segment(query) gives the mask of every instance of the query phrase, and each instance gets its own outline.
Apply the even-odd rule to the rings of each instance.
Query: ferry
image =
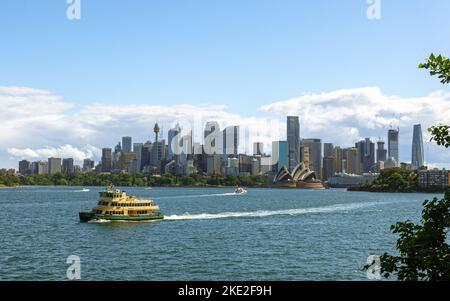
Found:
[[[127,195],[126,192],[119,189],[114,189],[111,184],[105,191],[99,192],[100,196],[97,206],[89,212],[80,212],[79,217],[81,222],[88,222],[94,220],[123,221],[141,221],[162,220],[164,217],[160,211],[160,207],[152,200],[143,200]]]

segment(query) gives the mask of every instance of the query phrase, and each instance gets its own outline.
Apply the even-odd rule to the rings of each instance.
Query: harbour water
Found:
[[[386,251],[395,252],[396,237],[389,230],[390,225],[399,220],[419,221],[423,201],[441,195],[425,194],[380,194],[360,192],[348,192],[342,189],[318,190],[291,190],[249,189],[247,194],[235,195],[232,188],[154,188],[150,190],[139,188],[124,188],[128,194],[144,198],[153,198],[161,207],[167,219],[157,222],[113,222],[79,223],[78,212],[92,209],[103,187],[84,189],[80,187],[26,187],[0,189],[0,280],[66,280],[67,257],[74,254],[81,259],[81,280],[366,280],[366,273],[362,269],[369,255],[380,255]]]

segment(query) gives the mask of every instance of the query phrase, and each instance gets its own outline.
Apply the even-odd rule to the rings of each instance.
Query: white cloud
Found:
[[[10,148],[7,150],[9,154],[13,156],[18,158],[29,159],[46,159],[50,157],[69,158],[73,158],[76,160],[81,161],[88,158],[94,158],[94,156],[101,156],[101,150],[91,145],[88,145],[80,149],[71,145],[67,144],[57,147],[47,147],[33,150],[29,148],[22,149],[14,148]]]
[[[270,118],[258,117],[251,117],[230,113],[225,105],[197,105],[183,104],[170,106],[142,104],[125,104],[121,105],[96,103],[80,106],[66,102],[63,97],[54,94],[49,91],[23,87],[0,87],[0,115],[3,129],[0,133],[0,166],[11,167],[16,166],[18,158],[44,158],[48,156],[73,157],[79,161],[89,156],[99,160],[99,150],[103,147],[111,147],[125,135],[133,136],[133,142],[144,142],[154,138],[153,126],[156,121],[160,124],[164,138],[174,122],[194,125],[194,136],[197,141],[201,141],[204,122],[212,120],[218,121],[222,128],[231,125],[240,125],[242,131],[247,128],[247,145],[242,145],[241,151],[252,152],[251,142],[256,141],[265,141],[265,149],[270,150],[271,141],[286,139],[285,122],[286,115],[299,115],[301,120],[301,136],[307,138],[316,137],[343,146],[353,145],[356,141],[365,137],[376,139],[380,136],[385,138],[388,127],[400,127],[401,135],[401,161],[409,161],[413,124],[420,123],[425,131],[428,126],[440,123],[450,123],[450,93],[436,92],[424,97],[404,98],[382,94],[380,89],[375,87],[341,90],[324,93],[308,94],[297,98],[272,103],[258,108]],[[443,162],[450,166],[449,152],[429,142],[429,135],[424,132],[426,161],[433,163]],[[14,160],[8,160],[12,155]]]

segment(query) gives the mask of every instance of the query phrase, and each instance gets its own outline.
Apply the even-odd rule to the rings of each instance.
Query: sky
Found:
[[[109,1],[105,0],[81,0],[81,19],[67,19],[67,0],[2,0],[0,6],[0,117],[3,122],[0,134],[0,167],[17,167],[17,161],[23,158],[31,160],[45,159],[49,156],[74,157],[78,162],[87,157],[98,160],[101,147],[112,147],[125,135],[133,136],[135,143],[153,139],[152,125],[159,121],[165,134],[175,120],[182,124],[195,123],[194,136],[201,134],[201,124],[209,120],[218,120],[222,126],[237,124],[246,129],[248,139],[241,146],[243,151],[251,151],[251,141],[262,140],[267,151],[271,141],[285,139],[286,114],[300,115],[302,138],[317,138],[346,147],[365,137],[386,139],[386,132],[391,127],[400,127],[400,160],[407,162],[411,160],[412,126],[420,122],[424,131],[425,160],[431,166],[450,168],[450,153],[428,141],[427,126],[450,122],[450,86],[445,86],[416,66],[432,52],[450,56],[450,0],[381,0],[380,19],[371,20],[366,13],[370,5],[364,0],[317,0],[313,1],[287,0],[160,0]]]

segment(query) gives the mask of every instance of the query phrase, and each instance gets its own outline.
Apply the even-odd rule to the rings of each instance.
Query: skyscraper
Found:
[[[122,137],[122,151],[125,152],[131,152],[132,150],[132,138],[127,136],[126,137]]]
[[[414,125],[413,131],[412,152],[412,157],[411,164],[413,169],[417,169],[423,166],[424,164],[424,155],[423,142],[421,124],[416,124],[418,125]]]
[[[133,146],[133,151],[136,155],[136,172],[141,172],[142,170],[142,159],[143,143],[134,143]]]
[[[112,166],[112,149],[110,148],[103,148],[102,151],[102,156],[101,160],[102,164],[102,172],[111,172]]]
[[[399,167],[399,130],[391,129],[388,132],[388,159],[392,159],[395,161],[395,165]]]
[[[366,173],[370,172],[372,168],[375,164],[375,144],[369,139],[371,138],[367,138],[364,140],[360,141],[355,144],[355,146],[359,151],[360,161],[362,168],[362,172]]]
[[[385,143],[383,140],[379,140],[377,143],[377,162],[386,161],[387,157],[387,151],[384,147]]]
[[[302,147],[308,147],[309,149],[309,155],[310,159],[309,168],[313,171],[315,171],[317,179],[322,179],[322,143],[321,139],[304,139],[301,141]]]
[[[289,164],[288,169],[292,170],[299,164],[300,160],[300,131],[299,116],[287,116],[287,139],[289,151]]]

